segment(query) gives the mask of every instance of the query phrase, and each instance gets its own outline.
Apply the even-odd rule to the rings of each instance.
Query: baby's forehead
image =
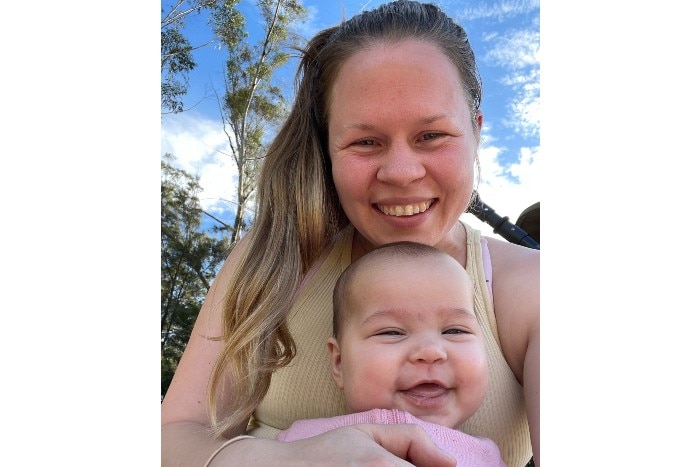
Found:
[[[476,316],[473,308],[469,303],[464,306],[438,306],[426,308],[414,307],[403,307],[371,308],[363,310],[357,314],[361,325],[369,324],[376,322],[385,320],[420,323],[426,323],[447,321],[456,322],[469,322],[476,321]]]
[[[472,281],[463,266],[451,257],[446,255],[421,255],[413,257],[391,257],[381,258],[365,264],[354,271],[349,284],[351,294],[362,294],[366,289],[387,288],[403,288],[408,293],[417,293],[421,292],[430,293],[437,288],[441,289],[443,293],[460,293],[466,290],[471,290]]]
[[[375,263],[382,264],[449,264],[454,263],[459,264],[455,259],[443,252],[435,251],[435,252],[419,254],[391,254],[376,260]]]
[[[434,254],[386,256],[374,259],[358,269],[358,276],[363,277],[370,276],[374,278],[378,276],[392,275],[400,273],[404,275],[411,274],[427,279],[433,274],[455,274],[459,276],[466,276],[467,273],[463,266],[450,256],[446,254],[441,253],[439,254]]]

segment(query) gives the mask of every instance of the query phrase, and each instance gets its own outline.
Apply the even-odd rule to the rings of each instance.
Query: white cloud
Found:
[[[161,153],[171,153],[175,158],[175,165],[200,178],[200,184],[203,189],[199,196],[202,208],[213,213],[220,213],[230,209],[230,203],[234,196],[236,170],[231,158],[227,138],[222,129],[221,123],[202,116],[195,112],[185,112],[180,114],[170,115],[164,115],[161,127]]]
[[[513,30],[504,34],[491,36],[491,39],[494,43],[493,47],[487,54],[485,58],[494,64],[510,69],[522,69],[533,66],[539,66],[539,47],[540,35],[538,30],[534,29]]]
[[[499,215],[508,217],[510,222],[515,223],[519,215],[527,208],[536,203],[541,201],[541,190],[540,177],[542,170],[540,164],[539,147],[527,148],[521,148],[518,162],[506,167],[499,164],[498,157],[503,148],[487,144],[488,138],[482,137],[482,146],[479,152],[480,168],[480,178],[476,187],[482,200]],[[465,215],[465,220],[474,227],[491,236],[498,236],[493,233],[493,228],[472,215]]]
[[[540,158],[538,157],[540,148],[539,146],[532,148],[521,148],[521,151],[518,163],[510,166],[508,170],[512,175],[518,178],[521,184],[530,186],[531,187],[536,187],[540,185],[540,177],[542,173],[542,168],[540,165]]]
[[[488,62],[509,70],[500,81],[505,85],[513,89],[514,96],[509,103],[509,116],[505,122],[505,124],[524,136],[535,137],[539,136],[540,118],[540,85],[539,32],[535,30],[520,30],[510,32],[502,36],[494,36],[490,39],[495,43],[485,57]]]
[[[514,128],[515,131],[523,135],[531,137],[538,137],[540,126],[540,106],[539,77],[528,82],[521,86],[513,100],[510,102],[509,107],[511,118],[506,122],[507,126]]]
[[[473,7],[463,8],[458,16],[468,21],[486,19],[495,19],[502,22],[504,19],[528,12],[539,7],[539,0],[508,0],[499,2],[481,3]],[[461,0],[457,2],[443,1],[445,9],[461,7],[463,3]]]

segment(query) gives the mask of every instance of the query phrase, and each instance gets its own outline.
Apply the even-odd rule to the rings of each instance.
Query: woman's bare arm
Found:
[[[493,268],[493,280],[494,304],[499,336],[504,356],[514,374],[523,387],[535,463],[539,465],[539,392],[540,310],[540,286],[539,251],[489,238],[488,242]]]
[[[427,433],[418,425],[372,425],[366,424],[339,428],[314,437],[288,443],[264,439],[244,439],[228,446],[218,454],[211,463],[209,467],[302,465],[312,467],[367,465],[390,465],[406,467],[414,466],[425,467],[454,467],[457,463],[452,456],[439,449],[430,439]]]
[[[212,439],[206,432],[209,423],[207,404],[207,386],[214,365],[223,347],[221,341],[210,339],[221,335],[222,303],[235,266],[248,242],[244,236],[226,260],[209,290],[194,326],[191,336],[161,406],[162,465],[203,465],[213,451],[225,441]],[[244,424],[231,432],[230,436],[241,434],[246,429]]]

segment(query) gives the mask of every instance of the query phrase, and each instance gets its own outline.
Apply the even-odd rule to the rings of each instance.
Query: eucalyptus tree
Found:
[[[292,26],[306,17],[306,11],[298,0],[259,0],[257,3],[261,29],[259,39],[252,41],[245,22],[238,24],[238,29],[227,28],[228,37],[221,36],[230,54],[226,64],[226,90],[221,106],[222,122],[229,141],[231,155],[237,170],[238,178],[235,204],[236,208],[232,240],[235,244],[248,226],[250,219],[246,214],[247,207],[252,201],[260,165],[264,156],[266,135],[279,123],[286,113],[286,109],[283,89],[274,82],[274,75],[287,63],[291,56],[290,51],[298,47],[298,41],[291,32]],[[230,20],[232,12],[229,6],[227,10],[220,11],[218,18],[225,20],[230,25],[237,23]]]
[[[173,0],[161,8],[161,111],[173,113],[183,112],[183,105],[182,98],[187,94],[189,85],[189,72],[195,68],[196,64],[192,52],[197,49],[208,46],[215,41],[215,35],[212,31],[212,37],[204,42],[192,45],[189,38],[184,33],[187,22],[193,15],[211,11],[222,0]]]

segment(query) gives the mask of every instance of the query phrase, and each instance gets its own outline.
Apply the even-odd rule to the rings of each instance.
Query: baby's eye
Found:
[[[455,328],[451,328],[444,331],[443,330],[443,334],[457,335],[462,334],[469,334],[469,332],[463,329]]]
[[[403,334],[403,333],[397,330],[385,330],[377,333],[376,335],[396,336],[404,335]]]

